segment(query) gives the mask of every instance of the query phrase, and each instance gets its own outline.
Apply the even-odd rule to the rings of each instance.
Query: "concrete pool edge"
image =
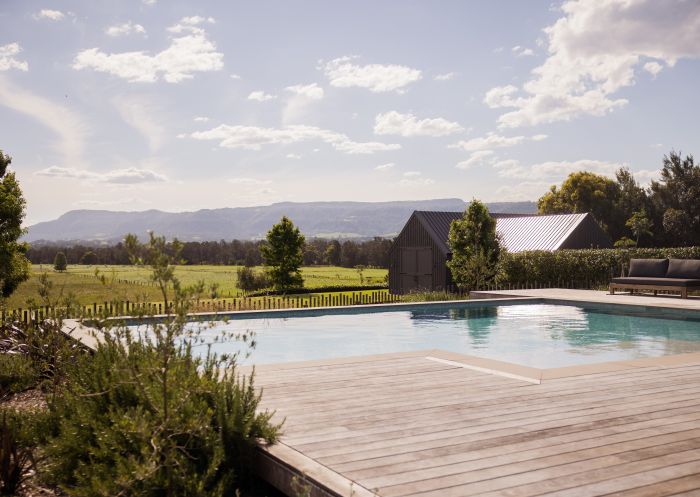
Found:
[[[700,352],[641,358],[621,361],[612,361],[570,366],[551,368],[536,368],[514,363],[438,349],[426,349],[418,351],[402,352],[293,362],[240,367],[242,371],[249,372],[253,370],[265,372],[312,368],[327,366],[350,364],[414,357],[422,357],[428,359],[435,359],[463,367],[496,375],[539,384],[546,380],[558,379],[568,377],[582,376],[652,367],[661,367],[700,362]]]

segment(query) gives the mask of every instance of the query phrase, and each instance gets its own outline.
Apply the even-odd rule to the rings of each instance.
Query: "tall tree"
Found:
[[[481,288],[494,279],[501,249],[498,237],[496,233],[496,221],[489,213],[487,208],[481,201],[473,200],[466,210],[463,218],[452,222],[450,229],[448,242],[451,250],[451,258],[447,264],[456,285],[461,289],[469,291]]]
[[[623,235],[625,217],[621,219],[615,207],[620,195],[620,186],[610,178],[587,171],[579,171],[570,174],[560,187],[553,185],[547,193],[538,200],[539,213],[546,214],[579,213],[590,212],[614,240]]]
[[[303,249],[305,242],[305,238],[295,226],[290,219],[285,216],[267,232],[267,243],[261,246],[261,252],[265,263],[268,267],[270,278],[274,287],[280,291],[303,286],[303,280],[300,270],[303,260]]]
[[[26,243],[19,242],[19,238],[26,232],[22,227],[22,222],[25,216],[26,203],[19,184],[16,179],[14,172],[7,170],[11,162],[11,157],[0,150],[0,296],[7,297],[16,289],[19,284],[28,279],[30,271],[30,265],[25,255],[28,248]]]
[[[337,240],[332,240],[328,245],[327,249],[326,247],[325,257],[328,264],[334,266],[339,266],[341,262],[342,252],[341,243]]]
[[[700,165],[695,165],[693,155],[687,155],[684,159],[679,152],[672,151],[669,155],[664,157],[660,181],[651,181],[651,189],[655,215],[654,225],[663,227],[663,236],[660,241],[667,245],[700,245]]]

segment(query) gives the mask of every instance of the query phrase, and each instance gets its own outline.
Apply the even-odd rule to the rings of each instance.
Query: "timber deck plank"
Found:
[[[270,365],[256,374],[256,384],[263,389],[263,407],[277,410],[275,419],[287,418],[281,443],[315,464],[318,471],[337,476],[327,481],[353,482],[354,492],[385,497],[495,495],[527,496],[532,495],[700,495],[700,362],[674,361],[654,362],[636,361],[592,368],[544,379],[540,384],[468,367],[427,359],[440,356],[440,351],[426,351],[422,354],[325,361],[275,368]],[[338,495],[349,495],[347,488],[331,489]],[[451,353],[449,361],[458,361]]]

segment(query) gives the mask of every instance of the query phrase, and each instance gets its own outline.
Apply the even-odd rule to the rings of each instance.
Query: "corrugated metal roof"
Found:
[[[518,252],[528,250],[543,250],[550,251],[557,250],[578,225],[587,217],[588,213],[574,214],[540,215],[515,215],[495,213],[491,215],[496,219],[496,231],[500,236],[502,245],[508,252]],[[431,234],[446,255],[450,252],[447,242],[451,222],[462,218],[463,212],[449,212],[415,211],[416,216]]]

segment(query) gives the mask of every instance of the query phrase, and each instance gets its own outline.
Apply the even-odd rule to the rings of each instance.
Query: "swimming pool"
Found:
[[[494,303],[469,302],[465,304],[390,306],[375,309],[322,311],[287,313],[283,317],[270,313],[261,318],[234,318],[227,322],[216,322],[214,327],[203,332],[203,336],[212,340],[223,331],[255,331],[257,346],[243,364],[262,364],[432,349],[439,349],[540,368],[546,368],[670,355],[700,351],[700,316],[640,308],[608,306],[604,307],[525,302],[506,305]],[[216,352],[233,352],[243,348],[239,342],[214,344]]]

